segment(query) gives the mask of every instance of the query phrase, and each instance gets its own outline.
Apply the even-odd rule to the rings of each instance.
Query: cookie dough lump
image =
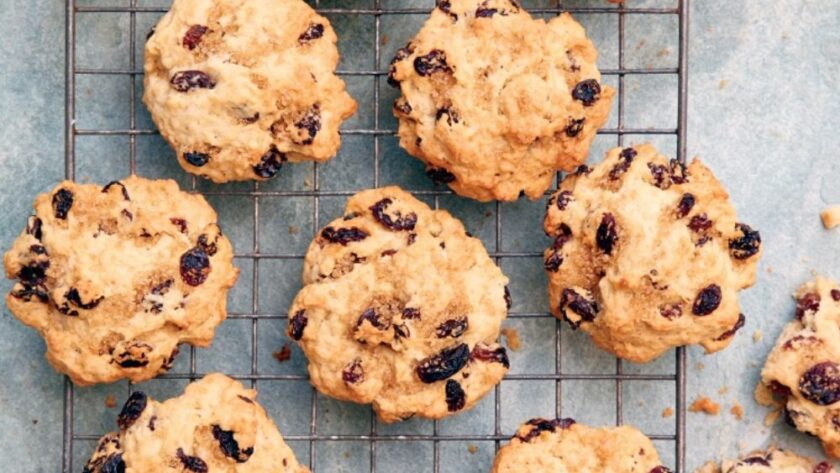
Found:
[[[383,422],[391,422],[415,416],[441,418],[470,408],[499,382],[510,367],[506,351],[497,342],[510,302],[506,278],[491,260],[480,241],[466,233],[462,224],[445,211],[434,210],[396,186],[360,192],[348,200],[345,215],[323,228],[306,253],[303,276],[304,288],[298,293],[289,312],[288,336],[299,342],[308,359],[311,382],[323,393],[333,398],[371,404]]]
[[[761,252],[760,234],[748,225],[738,222],[727,193],[708,168],[697,159],[686,167],[661,155],[650,144],[611,150],[605,160],[593,169],[584,167],[566,177],[548,203],[543,229],[554,241],[544,254],[544,263],[549,279],[550,307],[555,316],[588,333],[599,347],[633,362],[647,362],[659,356],[672,347],[700,343],[711,353],[725,348],[746,321],[739,308],[738,292],[754,283],[757,263]]]
[[[597,52],[582,27],[567,13],[547,21],[533,18],[513,0],[438,0],[436,8],[418,34],[394,56],[388,81],[403,92],[393,106],[399,122],[400,145],[409,153],[425,163],[429,177],[452,188],[458,194],[480,200],[515,200],[522,194],[537,200],[549,188],[557,170],[571,171],[585,160],[597,130],[605,124],[614,94],[614,89],[602,84],[596,64]]]
[[[216,223],[216,214],[203,197],[182,192],[173,180],[148,180],[133,176],[104,186],[63,182],[52,191],[38,196],[24,231],[4,257],[6,276],[16,281],[6,299],[7,307],[19,320],[39,331],[46,341],[48,362],[79,385],[110,382],[123,378],[138,381],[149,379],[172,366],[180,342],[207,347],[213,338],[215,328],[226,318],[226,295],[237,279],[238,271],[233,265],[233,248]]]
[[[159,22],[146,44],[145,59],[144,101],[162,135],[176,151],[179,162],[184,169],[217,182],[266,179],[276,176],[284,162],[326,161],[335,155],[340,145],[339,125],[356,111],[356,104],[345,90],[345,84],[334,72],[339,60],[335,34],[329,22],[301,0],[175,0],[170,10]]]

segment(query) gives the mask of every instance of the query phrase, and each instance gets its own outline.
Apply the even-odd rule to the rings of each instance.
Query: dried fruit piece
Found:
[[[299,340],[302,338],[304,330],[308,323],[308,318],[305,309],[300,309],[292,316],[289,322],[289,326],[288,331],[290,337],[295,340]]]
[[[463,343],[455,346],[443,349],[437,354],[420,361],[416,369],[416,372],[421,381],[425,383],[431,383],[449,378],[462,369],[466,364],[470,357],[470,351],[468,345]]]
[[[820,307],[821,297],[818,293],[808,293],[797,299],[796,313],[795,313],[797,320],[802,320],[805,315],[809,314],[813,314],[819,311]]]
[[[177,92],[188,92],[193,89],[199,88],[208,89],[212,89],[215,87],[216,83],[207,73],[196,70],[187,70],[175,73],[170,80],[171,85]]]
[[[342,380],[347,384],[357,384],[364,381],[364,371],[362,366],[362,362],[360,358],[356,358],[345,366],[342,372]]]
[[[593,79],[588,79],[578,83],[574,88],[572,92],[573,98],[582,102],[584,106],[591,106],[600,98],[601,88],[597,80]]]
[[[689,214],[693,208],[695,204],[696,200],[694,195],[690,193],[685,193],[681,198],[677,208],[676,215],[678,219],[683,218]]]
[[[573,201],[573,192],[565,190],[557,194],[556,201],[555,203],[558,209],[562,211],[566,209],[569,203]]]
[[[401,96],[394,101],[393,107],[395,111],[401,114],[406,115],[410,115],[413,109],[409,103],[405,98]]]
[[[185,34],[183,38],[182,43],[184,47],[190,50],[194,50],[200,43],[204,35],[209,29],[205,26],[196,24],[191,26]]]
[[[328,226],[322,230],[321,237],[331,243],[336,243],[345,246],[352,242],[357,242],[366,239],[369,235],[367,232],[357,227],[344,227],[336,229],[332,226]]]
[[[414,46],[410,43],[404,47],[399,49],[395,54],[390,63],[388,77],[387,81],[390,86],[395,87],[399,87],[399,81],[395,79],[396,68],[395,64],[404,60],[410,56],[414,51]]]
[[[740,260],[746,259],[758,253],[760,249],[761,241],[760,233],[754,230],[746,224],[738,223],[735,228],[742,233],[741,237],[729,241],[730,252],[733,257]]]
[[[296,128],[307,131],[308,137],[298,143],[302,145],[309,145],[313,143],[314,139],[321,128],[321,119],[320,108],[318,104],[314,104],[299,121],[294,124]]]
[[[427,76],[439,72],[452,73],[452,69],[448,65],[446,61],[446,56],[444,51],[437,49],[435,49],[424,56],[417,56],[414,61],[414,67],[417,73],[422,76]]]
[[[740,314],[734,326],[715,339],[715,341],[722,341],[730,338],[734,336],[745,324],[745,318],[744,314]]]
[[[195,151],[191,152],[185,152],[183,155],[184,160],[191,165],[198,167],[202,167],[209,162],[210,158],[209,154]]]
[[[274,177],[282,166],[282,163],[286,161],[286,154],[279,152],[273,145],[260,159],[258,164],[253,166],[253,170],[257,176],[268,179]]]
[[[693,216],[688,225],[689,229],[695,232],[702,232],[709,229],[713,226],[713,221],[709,219],[706,213],[704,213]]]
[[[840,290],[836,289],[832,289],[830,293],[833,300],[836,301],[840,301]]]
[[[717,284],[712,284],[701,290],[693,305],[692,310],[695,315],[702,316],[707,316],[716,310],[720,305],[722,298],[721,288]]]
[[[207,464],[203,460],[196,456],[190,456],[185,454],[182,448],[178,448],[176,454],[177,457],[180,461],[184,468],[188,471],[196,473],[208,473],[208,468]]]
[[[565,318],[573,328],[579,327],[580,323],[571,320],[566,313],[567,308],[579,316],[582,321],[590,322],[594,320],[601,309],[595,300],[589,300],[572,289],[568,288],[563,290],[560,302],[560,310]]]
[[[42,236],[42,220],[35,216],[30,216],[27,221],[26,230],[26,234],[31,235],[37,240],[41,240]]]
[[[188,226],[186,220],[179,218],[171,217],[170,221],[174,226],[178,228],[179,232],[183,234],[188,234]]]
[[[659,311],[661,316],[669,320],[673,320],[682,316],[682,306],[678,303],[673,304],[669,303],[660,306]]]
[[[614,217],[611,213],[605,213],[602,218],[602,220],[596,232],[596,242],[598,247],[607,255],[611,255],[615,245],[618,240],[618,236],[616,226],[616,221]]]
[[[325,29],[324,25],[319,23],[311,23],[308,27],[306,31],[299,36],[298,41],[302,45],[322,37],[324,33]]]
[[[135,391],[129,397],[123,407],[117,418],[117,425],[122,430],[126,430],[132,426],[142,414],[147,405],[148,398],[143,392]]]
[[[578,119],[570,118],[568,123],[564,130],[565,133],[568,137],[573,138],[579,135],[582,130],[583,130],[585,121],[585,117]]]
[[[512,306],[512,299],[510,291],[508,286],[504,286],[504,300],[506,304],[506,308],[509,310]]]
[[[421,318],[421,314],[419,309],[413,308],[404,308],[402,311],[402,317],[405,319],[413,319],[418,320]]]
[[[238,463],[243,463],[249,460],[254,451],[253,447],[240,450],[240,446],[234,437],[234,432],[224,430],[218,425],[213,425],[212,430],[213,437],[219,442],[220,448],[225,456],[233,459]]]
[[[456,338],[462,335],[468,328],[468,317],[459,317],[459,318],[447,320],[436,327],[436,334],[438,338],[442,338],[449,337]]]
[[[434,167],[426,169],[426,175],[436,184],[448,184],[456,180],[456,176],[447,170],[443,168],[432,168]]]
[[[102,188],[102,193],[108,193],[112,187],[117,186],[121,187],[121,192],[125,201],[131,201],[129,194],[124,184],[119,181],[111,181]]]
[[[185,283],[191,286],[198,286],[204,283],[208,277],[211,271],[210,259],[202,247],[198,246],[189,250],[182,255],[180,259],[180,274]]]
[[[461,386],[457,381],[451,379],[446,381],[445,390],[445,399],[449,412],[456,412],[464,408],[466,400],[466,394]]]
[[[622,174],[628,171],[634,160],[637,155],[637,152],[633,147],[623,148],[619,155],[619,162],[609,171],[609,178],[612,180],[616,180],[620,178]]]
[[[102,464],[100,468],[100,473],[125,473],[127,468],[123,459],[122,453],[116,453],[107,458]]]
[[[470,359],[486,362],[494,362],[502,364],[506,368],[510,367],[509,359],[505,347],[498,347],[494,349],[482,344],[477,344],[474,348],[470,355]]]
[[[87,303],[85,303],[81,300],[81,296],[76,288],[71,288],[65,295],[65,299],[66,299],[75,306],[82,309],[87,310],[91,310],[97,307],[102,300],[104,300],[104,295],[94,299]]]
[[[664,466],[660,465],[651,469],[649,473],[672,473],[672,471],[668,468]]]
[[[479,6],[475,13],[476,18],[490,18],[497,13],[498,13],[498,9],[494,8],[489,8],[485,6]]]
[[[799,391],[804,398],[817,405],[825,406],[833,404],[840,401],[840,366],[830,360],[816,364],[802,375],[799,382]]]
[[[52,204],[55,217],[59,219],[66,219],[69,212],[73,204],[74,200],[73,194],[70,190],[62,188],[55,193],[52,199]]]
[[[370,207],[373,216],[376,221],[392,231],[410,231],[414,229],[417,222],[417,215],[413,212],[407,214],[404,216],[398,211],[394,213],[395,217],[393,217],[384,210],[394,202],[389,198],[385,198]]]
[[[529,420],[526,424],[534,427],[524,435],[517,435],[518,439],[524,442],[529,442],[533,439],[539,436],[542,432],[547,431],[554,432],[558,429],[564,430],[567,429],[576,423],[574,419],[568,418],[559,418],[551,420],[540,418],[535,418]]]

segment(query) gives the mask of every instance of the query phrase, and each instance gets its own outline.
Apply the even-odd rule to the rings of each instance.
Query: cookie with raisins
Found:
[[[137,390],[128,398],[117,419],[118,430],[102,437],[84,469],[84,473],[149,472],[171,472],[206,473],[221,472],[255,473],[271,472],[284,473],[309,473],[309,469],[299,464],[292,451],[285,443],[278,429],[266,412],[256,401],[257,393],[252,389],[245,389],[241,383],[221,374],[211,374],[187,386],[183,395],[163,402],[155,401]]]
[[[425,163],[428,176],[437,183],[447,185],[458,194],[480,200],[514,200],[523,195],[538,200],[551,185],[558,170],[571,171],[586,160],[589,148],[597,132],[607,120],[614,94],[613,88],[603,84],[596,65],[597,51],[581,26],[567,12],[549,20],[534,18],[514,0],[441,0],[417,35],[395,55],[389,70],[389,82],[400,89],[401,95],[394,104],[394,112],[399,121],[400,144],[407,152]]]
[[[344,82],[334,73],[339,60],[336,35],[327,19],[319,15],[302,0],[175,0],[170,10],[160,21],[146,43],[145,54],[144,101],[162,135],[176,152],[179,163],[187,171],[218,182],[267,179],[275,176],[286,162],[325,161],[335,156],[340,145],[339,126],[356,111],[356,104],[346,91]]]
[[[706,166],[696,159],[687,166],[659,154],[653,146],[646,144],[610,150],[604,161],[591,169],[584,167],[566,177],[548,203],[543,229],[554,240],[544,253],[544,266],[549,278],[550,309],[555,316],[588,333],[599,347],[634,362],[648,362],[674,347],[699,343],[710,353],[725,348],[746,321],[740,310],[738,292],[754,284],[762,239],[757,231],[738,221],[726,191]]]
[[[657,452],[651,440],[634,427],[594,428],[579,424],[571,419],[549,419],[535,418],[522,424],[508,445],[501,448],[496,457],[491,473],[552,472],[600,473],[605,472],[642,473],[671,473],[669,469],[662,465]]]
[[[840,284],[818,275],[815,281],[806,283],[797,291],[795,317],[782,331],[762,370],[761,381],[756,392],[757,399],[764,404],[773,404],[782,409],[788,422],[799,430],[817,437],[821,440],[826,454],[840,459],[840,370]]]
[[[182,192],[173,180],[149,180],[133,176],[101,186],[64,181],[52,191],[38,196],[26,227],[4,258],[6,276],[16,281],[6,299],[7,307],[23,323],[38,330],[46,342],[48,362],[79,385],[110,382],[125,378],[135,381],[147,380],[170,368],[181,342],[208,347],[216,327],[226,318],[226,296],[239,274],[233,263],[233,251],[229,240],[220,232],[216,214],[203,197]]]
[[[310,379],[319,391],[333,398],[372,405],[381,420],[391,422],[412,417],[441,418],[470,408],[501,381],[510,366],[506,351],[497,342],[510,302],[506,278],[494,263],[479,240],[469,235],[460,222],[445,211],[432,209],[397,186],[359,192],[348,200],[344,217],[336,219],[321,230],[306,252],[303,274],[304,288],[297,294],[289,311],[288,335],[299,342],[308,359]]]
[[[808,458],[802,457],[792,452],[776,448],[771,448],[765,451],[755,451],[738,460],[726,460],[719,466],[712,461],[699,468],[696,473],[821,473],[834,473],[835,469],[827,462],[815,462]]]

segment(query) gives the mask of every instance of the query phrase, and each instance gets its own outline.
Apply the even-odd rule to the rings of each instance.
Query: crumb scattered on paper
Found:
[[[657,57],[666,57],[670,55],[670,51],[668,48],[664,48],[657,52]]]
[[[674,410],[670,407],[668,407],[663,410],[661,415],[663,418],[667,418],[673,416],[674,412]]]
[[[728,80],[727,80],[724,79],[719,81],[719,89],[721,90],[725,89],[728,84]]]
[[[291,350],[288,344],[284,344],[281,349],[272,353],[272,356],[279,362],[284,362],[290,359],[291,355]]]
[[[768,427],[769,427],[775,424],[779,418],[781,414],[781,410],[773,410],[766,415],[764,421],[764,425]]]
[[[718,391],[719,394],[721,395],[725,395],[729,390],[728,386],[722,386]]]
[[[761,341],[763,337],[763,334],[761,330],[759,329],[757,329],[753,334],[753,336],[752,337],[754,342],[757,343]]]
[[[117,402],[115,396],[111,394],[110,394],[106,396],[104,403],[107,408],[114,408],[117,406]]]
[[[305,179],[303,183],[305,188],[310,189],[308,188],[312,188],[312,181],[309,179]]]
[[[296,234],[300,233],[300,227],[292,225],[288,227],[288,233],[292,235],[296,235]]]
[[[822,211],[821,215],[822,223],[826,229],[830,229],[840,225],[840,205],[838,205],[829,207]]]
[[[698,370],[702,370],[706,367],[705,366],[702,362],[697,362],[695,365],[695,369]]]
[[[501,331],[502,335],[506,338],[507,345],[510,349],[514,351],[518,351],[521,347],[521,341],[517,330],[512,328],[503,328]]]
[[[388,41],[389,39],[387,35],[383,34],[381,39],[381,43],[383,46],[388,44]]]
[[[742,420],[744,415],[744,410],[742,406],[738,403],[736,401],[735,404],[731,407],[730,412],[738,421]]]
[[[32,419],[32,424],[34,425],[38,424],[39,420],[38,422],[38,419]]]
[[[637,44],[635,48],[636,50],[640,50],[646,43],[647,42],[643,39],[641,39]]]
[[[472,444],[468,444],[467,449],[471,455],[477,453],[478,449],[478,448],[476,445]]]
[[[766,268],[766,272],[770,274],[773,274],[774,271],[772,267],[770,266],[769,266]]]
[[[720,410],[720,405],[708,398],[707,397],[701,396],[694,401],[688,409],[692,412],[700,412],[704,413],[708,415],[715,415],[719,414]]]
[[[485,212],[484,215],[486,218],[492,217],[494,215],[493,212],[488,210],[488,211]]]

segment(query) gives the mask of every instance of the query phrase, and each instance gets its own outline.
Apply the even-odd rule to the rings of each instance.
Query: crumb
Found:
[[[296,226],[293,225],[288,227],[288,233],[292,235],[296,235],[296,234],[300,233],[300,228],[297,226]]]
[[[670,51],[668,48],[664,48],[657,52],[657,57],[666,57],[670,55]]]
[[[349,459],[350,457],[350,453],[349,451],[345,451],[344,453],[343,451],[343,456],[345,459]]]
[[[38,424],[39,420],[38,422],[38,419],[32,419],[32,424],[34,425]]]
[[[727,386],[722,386],[718,391],[718,393],[721,395],[725,395],[727,392],[728,394],[729,389]]]
[[[840,205],[839,205],[829,207],[822,211],[821,216],[822,221],[823,225],[826,229],[830,229],[840,225]]]
[[[493,212],[491,211],[486,211],[484,214],[485,217],[488,218],[493,216]]]
[[[701,396],[694,401],[688,409],[692,412],[702,412],[708,415],[717,415],[720,411],[720,405],[716,403],[707,397]]]
[[[757,343],[761,341],[763,337],[763,334],[761,330],[759,329],[757,329],[753,334],[752,338],[753,338],[754,343]]]
[[[277,361],[281,363],[286,361],[290,359],[291,355],[291,350],[288,344],[284,344],[281,349],[272,353],[272,355]]]
[[[502,335],[506,338],[507,344],[510,349],[514,351],[518,351],[521,347],[521,341],[518,333],[516,329],[510,328],[503,328],[501,331]]]
[[[305,188],[310,189],[308,188],[312,188],[312,183],[310,179],[305,179],[303,183]]]
[[[766,272],[770,274],[773,274],[774,271],[772,267],[770,266],[769,266],[766,268]]]
[[[640,50],[646,43],[647,42],[643,39],[639,41],[636,46],[636,50]]]
[[[383,45],[383,46],[388,44],[388,40],[389,40],[388,36],[383,34],[381,40],[381,45]]]
[[[110,394],[106,396],[104,403],[107,408],[114,408],[117,406],[117,402],[115,396],[111,394]]]
[[[728,80],[723,79],[725,80],[719,80],[719,89],[721,90],[725,89],[728,84]]]
[[[730,412],[738,421],[742,420],[744,415],[744,410],[742,406],[738,403],[736,401],[735,404],[731,407]]]
[[[781,410],[773,410],[766,415],[764,421],[764,425],[768,427],[769,427],[775,424],[778,420],[781,414]]]
[[[706,367],[705,366],[702,362],[697,362],[695,365],[695,369],[698,370],[702,370]]]
[[[471,455],[477,453],[478,449],[478,448],[476,445],[472,444],[468,444],[467,449]]]
[[[674,410],[670,407],[668,407],[663,410],[661,415],[663,418],[667,418],[673,416],[674,412]]]

